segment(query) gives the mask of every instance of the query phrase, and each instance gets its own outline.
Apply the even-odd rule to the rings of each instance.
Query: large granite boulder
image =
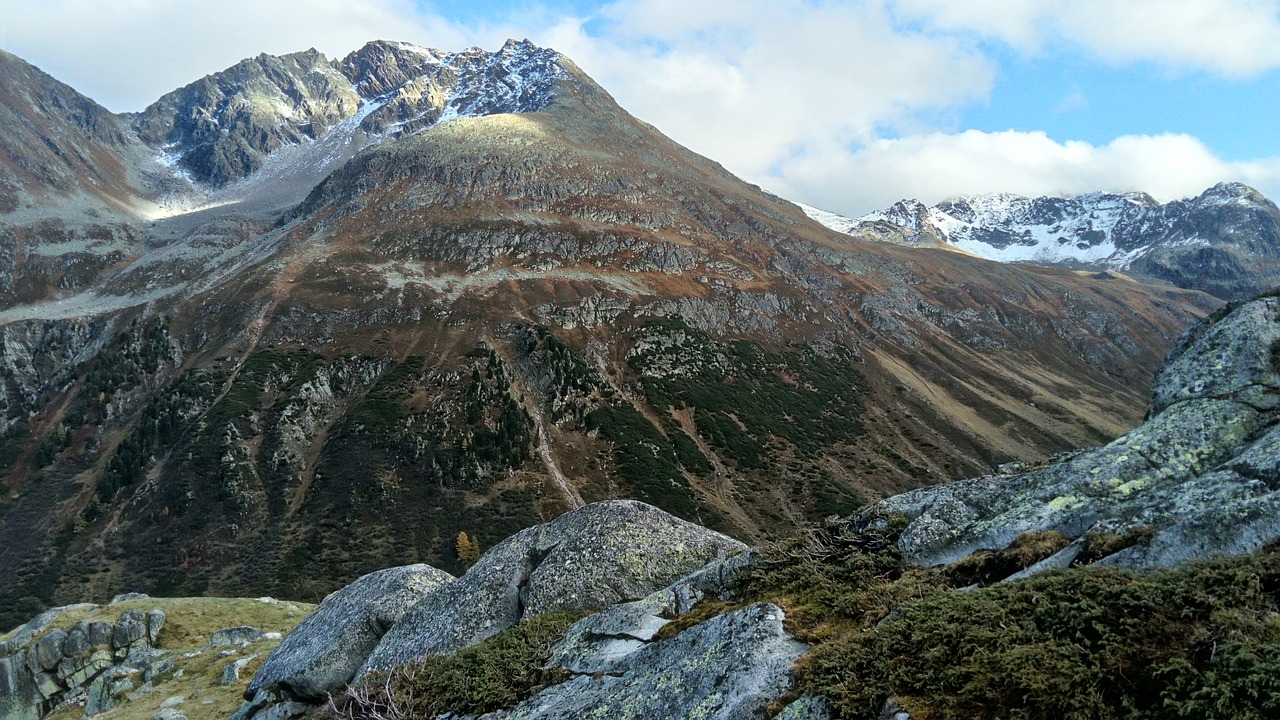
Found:
[[[1280,343],[1280,298],[1266,298],[1231,306],[1186,332],[1156,376],[1150,415],[1144,424],[1103,447],[1076,453],[1061,461],[1020,474],[986,477],[917,490],[883,501],[859,517],[863,523],[875,523],[892,514],[903,514],[911,521],[899,540],[900,547],[916,561],[933,565],[957,560],[976,550],[1003,548],[1020,532],[1052,529],[1074,537],[1092,530],[1121,533],[1141,526],[1155,530],[1150,542],[1117,553],[1105,562],[1126,567],[1166,566],[1213,555],[1249,552],[1280,538],[1280,495],[1280,376],[1277,366]]]
[[[325,598],[321,605],[278,645],[255,674],[245,693],[246,699],[251,699],[263,690],[311,701],[320,701],[349,682],[387,631],[419,600],[454,580],[452,575],[424,563],[382,570],[364,576]]]
[[[383,638],[357,675],[398,665],[431,654],[449,653],[486,639],[526,618],[557,610],[591,610],[642,598],[716,559],[741,552],[746,546],[730,537],[684,521],[644,503],[628,500],[595,503],[565,514],[551,522],[523,530],[489,550],[463,577],[420,600]]]
[[[705,718],[709,720],[763,720],[769,706],[791,687],[790,666],[809,649],[783,630],[784,613],[774,604],[757,604],[712,618],[666,640],[639,642],[633,652],[609,658],[603,665],[612,670],[579,675],[571,680],[542,691],[510,711],[487,714],[484,720],[573,720],[590,717],[605,717],[614,720],[646,720],[652,718]],[[599,664],[580,656],[573,660],[579,664]],[[553,666],[563,658],[552,657]]]

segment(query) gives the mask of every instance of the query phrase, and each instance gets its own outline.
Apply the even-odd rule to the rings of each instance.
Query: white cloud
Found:
[[[1054,42],[1075,44],[1103,59],[1115,63],[1152,62],[1178,70],[1202,70],[1229,76],[1251,76],[1280,67],[1280,0],[1059,0],[890,0],[895,11],[901,16],[940,31],[963,31],[990,38],[1000,39],[1023,51],[1035,52]]]
[[[1071,195],[1094,191],[1144,191],[1163,201],[1195,195],[1217,182],[1234,180],[1251,184],[1272,197],[1280,192],[1280,156],[1252,162],[1230,163],[1217,158],[1200,140],[1186,135],[1124,136],[1100,147],[1084,142],[1059,143],[1041,132],[983,132],[972,130],[956,134],[935,133],[873,142],[858,151],[815,153],[787,162],[779,172],[779,191],[817,206],[855,216],[911,196],[931,204],[953,196],[997,192],[1012,192],[1027,195]]]
[[[871,140],[884,125],[908,124],[918,111],[949,108],[987,96],[994,81],[994,65],[969,44],[895,29],[889,16],[877,2],[811,3],[800,0],[706,0],[696,3],[667,0],[635,0],[610,6],[604,14],[611,22],[603,35],[588,33],[580,21],[562,24],[539,35],[573,59],[615,96],[624,107],[677,140],[759,182],[781,161],[814,145],[840,145]]]
[[[420,10],[409,0],[220,0],[196,3],[167,0],[0,0],[0,47],[28,60],[115,111],[139,110],[164,93],[260,53],[282,54],[314,47],[331,56],[342,56],[372,39],[401,39],[444,47],[462,46],[476,40],[457,26]]]

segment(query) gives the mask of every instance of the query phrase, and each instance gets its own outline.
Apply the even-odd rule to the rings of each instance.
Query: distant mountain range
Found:
[[[1031,198],[1009,194],[981,195],[954,199],[929,207],[915,200],[902,200],[889,208],[854,219],[811,208],[805,210],[814,219],[841,233],[919,247],[950,247],[1001,262],[1022,262],[1097,270],[1112,270],[1204,291],[1225,299],[1246,298],[1280,284],[1280,209],[1254,189],[1238,183],[1222,183],[1193,198],[1161,204],[1145,193],[1093,193],[1070,198],[1048,197]]]
[[[1158,363],[1185,328],[1221,304],[1204,293],[1050,268],[995,264],[964,254],[896,246],[836,233],[631,116],[567,57],[515,40],[497,51],[448,52],[377,41],[338,61],[313,52],[251,58],[169,94],[139,114],[115,115],[14,56],[0,56],[0,503],[0,626],[24,620],[46,605],[108,597],[119,591],[319,598],[370,569],[420,561],[459,570],[454,541],[463,530],[483,547],[588,501],[630,496],[753,542],[896,492],[1112,439],[1141,420]]]

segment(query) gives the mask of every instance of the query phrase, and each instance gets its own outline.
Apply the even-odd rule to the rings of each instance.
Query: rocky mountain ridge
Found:
[[[1160,204],[1144,193],[1094,193],[1068,198],[996,194],[957,198],[929,207],[915,200],[903,200],[887,209],[853,219],[808,208],[813,218],[841,232],[919,247],[951,247],[999,262],[1025,262],[1100,270],[1112,270],[1206,291],[1224,299],[1242,299],[1269,289],[1280,280],[1280,209],[1257,191],[1239,183],[1220,183],[1196,197]]]
[[[555,81],[566,76],[559,53],[512,40],[493,54],[474,47],[458,54],[386,41],[371,42],[340,60],[330,60],[315,50],[277,57],[263,54],[170,93],[128,119],[142,141],[162,151],[162,162],[185,170],[195,181],[220,187],[242,179],[263,168],[269,156],[289,146],[321,143],[335,131],[360,138],[348,138],[346,157],[332,158],[331,170],[365,145],[391,141],[451,118],[538,111],[548,106]]]
[[[344,583],[390,564],[425,563],[457,572],[456,536],[465,531],[483,547],[586,503],[628,496],[754,542],[907,488],[980,473],[1000,463],[1109,440],[1138,422],[1159,358],[1185,326],[1217,305],[1207,295],[1058,270],[992,265],[973,258],[865,242],[834,233],[630,116],[567,59],[514,42],[497,54],[425,52],[379,42],[333,75],[312,54],[252,61],[170,97],[218,96],[195,115],[258,128],[262,108],[292,119],[258,169],[206,197],[218,200],[143,222],[123,211],[85,224],[49,208],[40,222],[0,215],[17,240],[0,322],[2,380],[0,543],[15,550],[0,557],[0,616],[11,625],[50,605],[137,589],[155,594],[265,594],[319,600]],[[402,92],[405,101],[335,121],[319,140],[308,139],[303,111],[248,97],[287,98],[293,67],[313,67],[374,97]],[[366,147],[367,140],[428,108],[431,126]],[[537,111],[439,119],[449,110],[486,112],[529,101]],[[180,112],[170,127],[195,151],[204,139]],[[437,93],[413,79],[438,70]],[[300,109],[327,97],[319,85]]]

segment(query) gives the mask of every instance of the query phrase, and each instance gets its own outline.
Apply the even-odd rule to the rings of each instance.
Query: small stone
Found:
[[[154,609],[146,614],[146,621],[147,635],[150,644],[154,646],[156,644],[159,634],[167,619],[167,614],[162,610],[158,609]]]
[[[160,703],[160,708],[172,708],[185,702],[185,697],[180,695],[175,695],[167,698]]]
[[[186,716],[179,710],[172,708],[165,708],[160,710],[152,716],[152,720],[187,720]]]
[[[227,664],[224,668],[221,679],[220,685],[227,686],[240,682],[240,673],[248,664],[259,656],[258,653]]]
[[[123,602],[134,600],[141,600],[150,599],[149,595],[142,593],[124,593],[114,596],[108,604],[113,605]]]

